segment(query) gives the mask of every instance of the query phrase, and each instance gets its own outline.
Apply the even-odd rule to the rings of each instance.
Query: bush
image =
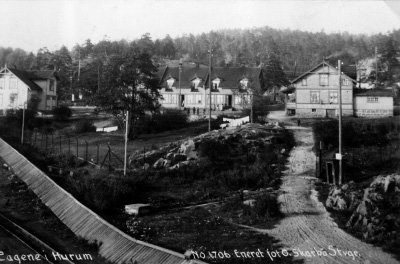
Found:
[[[79,133],[94,132],[96,131],[96,127],[94,126],[92,121],[91,120],[84,119],[77,121],[75,124],[75,133]]]
[[[136,134],[149,133],[157,133],[165,131],[183,128],[188,125],[188,118],[186,112],[178,110],[172,109],[167,109],[163,113],[155,114],[152,116],[145,116],[141,118],[138,122],[137,126],[134,130]]]
[[[53,110],[54,119],[58,121],[65,121],[69,119],[72,115],[72,112],[70,108],[66,106],[60,106],[54,109]]]

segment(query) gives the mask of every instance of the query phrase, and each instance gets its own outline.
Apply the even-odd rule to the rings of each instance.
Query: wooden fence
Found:
[[[90,242],[96,242],[99,246],[99,254],[112,263],[161,264],[183,264],[206,263],[201,261],[186,259],[184,254],[179,253],[137,240],[127,235],[107,222],[88,208],[83,205],[67,192],[59,186],[44,173],[35,166],[2,139],[0,137],[0,156],[13,170],[16,175],[28,185],[28,186],[55,215],[79,237],[81,237]]]

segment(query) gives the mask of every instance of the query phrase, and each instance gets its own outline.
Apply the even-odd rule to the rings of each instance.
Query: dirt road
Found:
[[[286,128],[293,130],[297,145],[291,152],[287,169],[284,173],[283,182],[281,188],[282,194],[278,197],[281,204],[281,209],[285,216],[272,230],[259,230],[269,234],[281,241],[282,246],[292,250],[292,254],[297,258],[303,257],[306,263],[375,263],[379,264],[398,263],[390,254],[384,252],[379,248],[363,242],[346,233],[338,227],[324,207],[317,199],[317,193],[314,187],[314,183],[317,179],[314,176],[315,161],[316,157],[312,151],[313,141],[313,137],[311,128],[290,126]]]

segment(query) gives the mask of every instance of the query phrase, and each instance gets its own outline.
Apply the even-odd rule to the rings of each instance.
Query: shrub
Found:
[[[65,121],[69,119],[72,115],[72,112],[70,108],[66,106],[60,106],[54,109],[53,110],[54,119],[58,121]]]
[[[82,133],[91,132],[95,132],[96,130],[95,126],[93,124],[92,120],[82,119],[75,123],[75,133]]]
[[[155,114],[151,116],[146,115],[139,120],[134,130],[136,134],[147,133],[157,133],[161,132],[175,129],[179,129],[188,126],[188,120],[186,112],[178,110],[172,109],[168,109],[170,110],[165,110],[161,113]]]

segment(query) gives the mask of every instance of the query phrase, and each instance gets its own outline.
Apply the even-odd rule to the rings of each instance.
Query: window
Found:
[[[9,89],[16,89],[18,88],[17,83],[17,78],[12,77],[10,78],[10,82],[9,86],[10,85]]]
[[[18,98],[18,94],[14,93],[12,93],[9,98],[10,104],[11,107],[15,107],[17,106]]]
[[[240,82],[242,90],[243,89],[247,89],[248,87],[249,80],[246,78],[242,79]]]
[[[343,78],[345,79],[342,79],[342,85],[347,86],[349,85],[349,80],[347,78]]]
[[[55,81],[54,80],[50,80],[50,85],[49,83],[50,87],[49,85],[49,91],[54,91]]]
[[[329,102],[330,104],[334,103],[338,103],[338,92],[334,91],[335,92],[329,92]]]
[[[307,86],[307,79],[302,79],[302,86]]]
[[[197,104],[201,104],[202,102],[202,95],[195,95],[195,101]]]
[[[0,90],[3,89],[5,89],[5,79],[4,78],[0,78]]]
[[[177,95],[175,94],[164,94],[163,97],[163,103],[168,104],[176,104],[177,102]]]
[[[198,89],[198,87],[200,83],[201,80],[198,78],[197,78],[193,80],[192,83],[194,89]]]
[[[219,88],[220,80],[221,79],[217,78],[212,81],[213,85],[214,90],[215,89],[218,89]]]
[[[321,86],[327,86],[329,83],[328,78],[328,74],[324,74],[326,73],[322,74],[319,74],[319,81]]]
[[[316,91],[312,91],[310,95],[310,99],[311,103],[319,103],[320,101],[320,93]]]
[[[316,112],[316,109],[312,109],[312,112]]]
[[[174,81],[175,82],[174,78],[169,78],[167,81],[167,83],[168,89],[172,89],[173,85]]]
[[[370,103],[377,103],[378,101],[378,97],[367,97],[367,102]]]

